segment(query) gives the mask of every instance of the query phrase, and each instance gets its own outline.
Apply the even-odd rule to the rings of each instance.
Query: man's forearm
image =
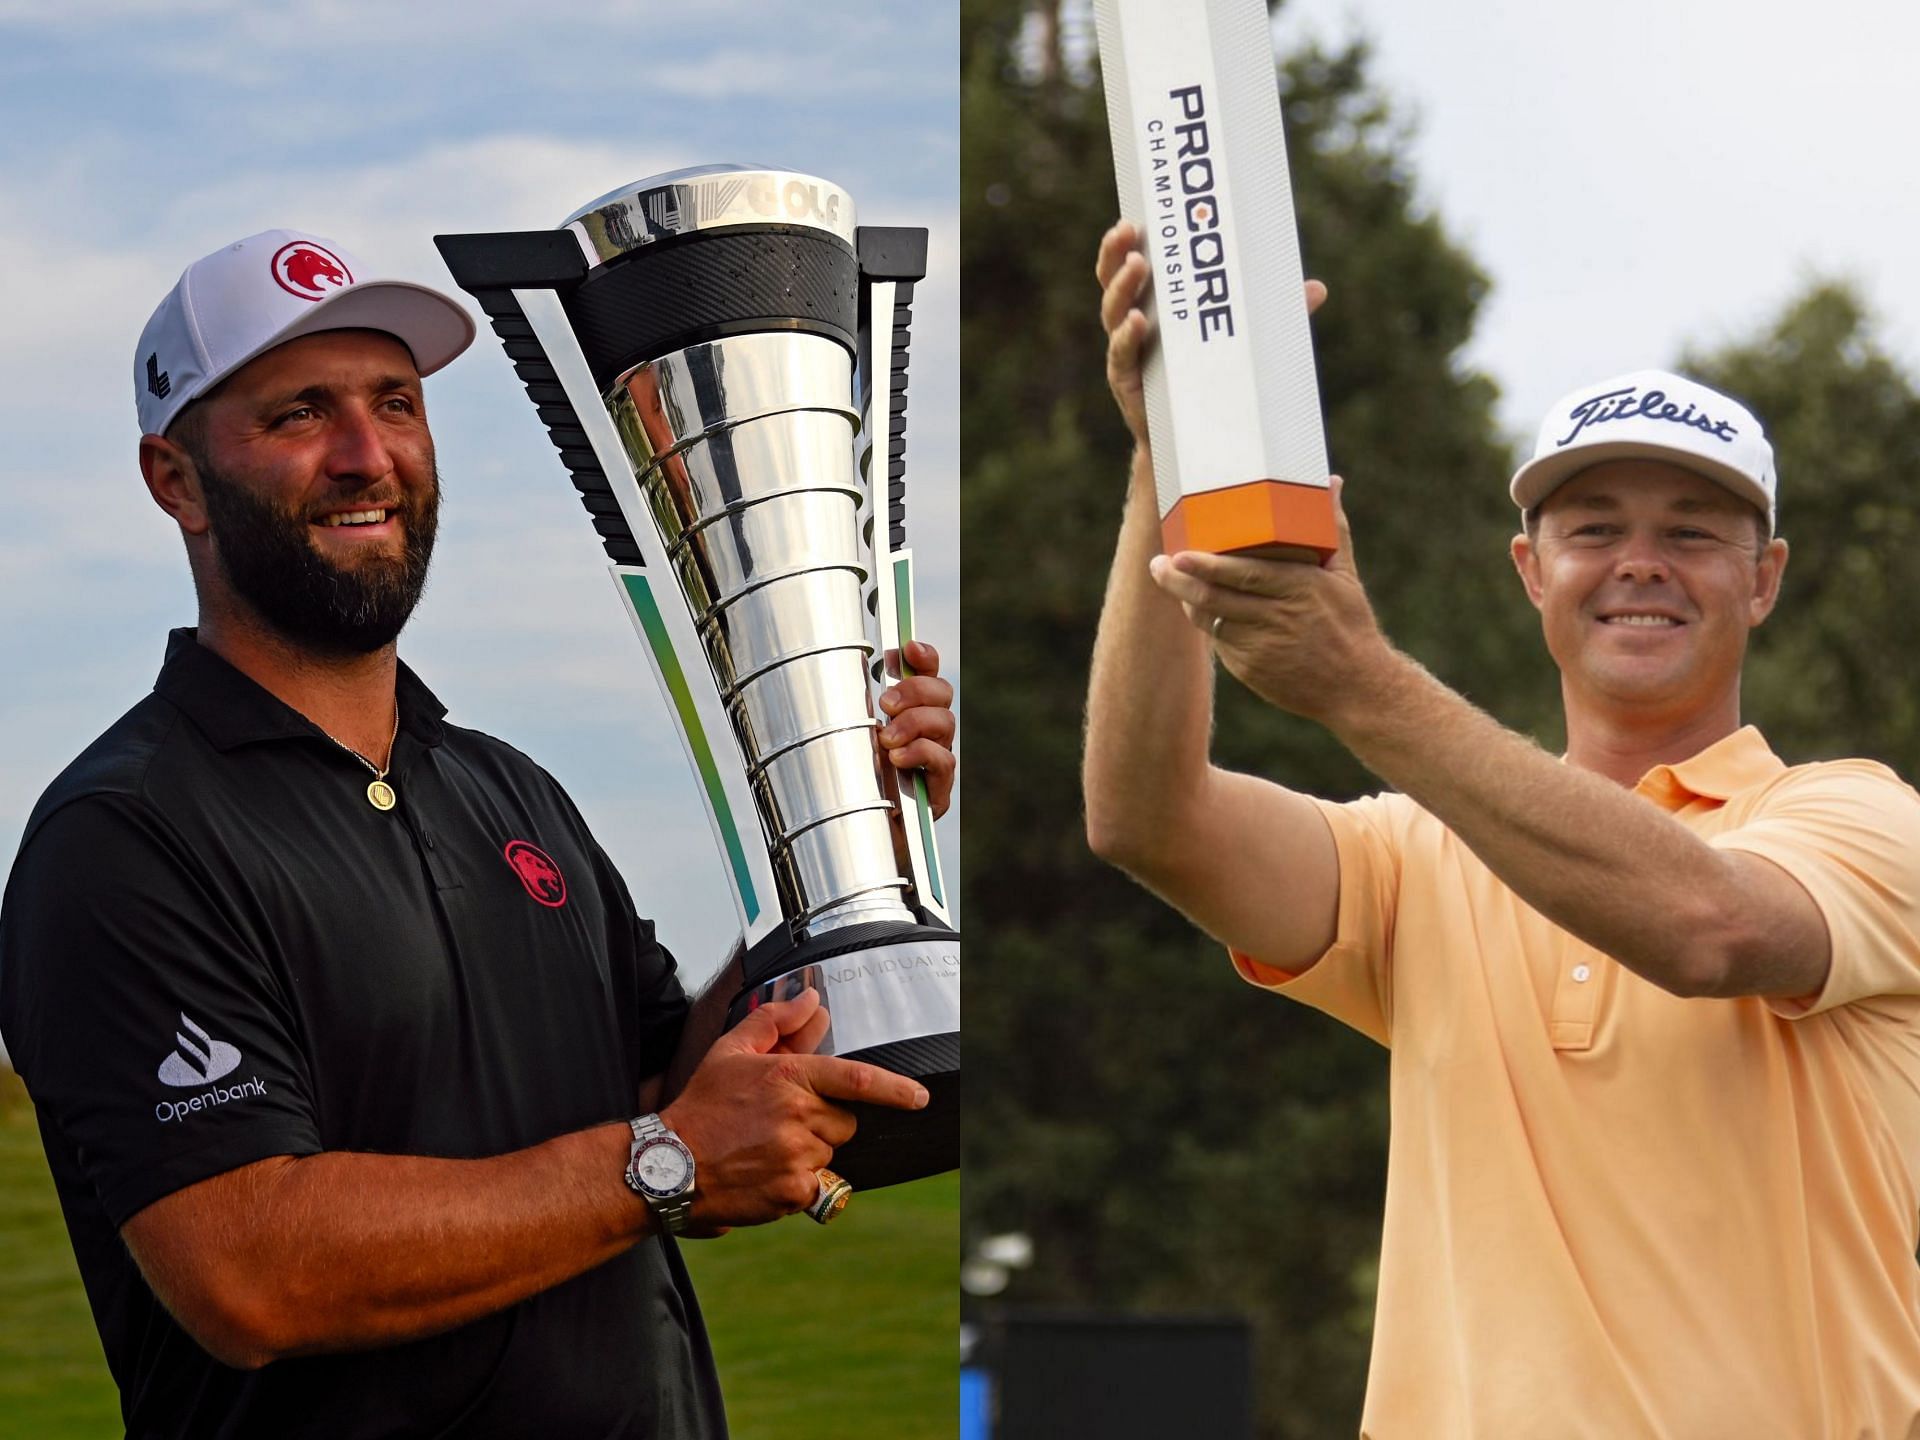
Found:
[[[1096,263],[1110,387],[1135,443],[1123,524],[1100,621],[1090,682],[1083,777],[1089,842],[1097,854],[1127,870],[1219,939],[1286,967],[1310,965],[1332,940],[1337,912],[1338,867],[1330,831],[1311,801],[1276,785],[1220,770],[1210,760],[1214,663],[1211,644],[1149,569],[1162,547],[1140,364],[1153,335],[1142,306],[1150,278],[1138,233],[1123,221],[1103,235]],[[1308,283],[1309,312],[1325,298],[1324,288]]]
[[[1144,449],[1136,455],[1127,510],[1097,640],[1089,700],[1085,774],[1089,842],[1096,853],[1129,872],[1221,942],[1285,969],[1301,969],[1313,963],[1333,941],[1337,916],[1338,866],[1330,831],[1311,800],[1272,783],[1217,768],[1210,760],[1214,666],[1209,642],[1174,599],[1152,580],[1147,566],[1160,551],[1160,525],[1150,464]]]
[[[1148,566],[1162,546],[1150,453],[1138,446],[1132,462],[1124,519],[1100,618],[1089,685],[1084,780],[1090,841],[1097,852],[1123,863],[1155,838],[1173,834],[1178,810],[1198,796],[1207,776],[1212,712],[1213,668],[1205,638],[1189,623],[1181,607],[1151,582]]]
[[[1657,984],[1681,994],[1712,994],[1734,983],[1741,993],[1802,993],[1826,971],[1826,933],[1803,893],[1764,861],[1715,849],[1655,806],[1597,774],[1562,763],[1493,720],[1405,657],[1389,652],[1375,684],[1355,689],[1355,701],[1326,719],[1333,732],[1368,768],[1437,816],[1524,900],[1557,924]]]
[[[572,1133],[506,1156],[469,1160],[333,1152],[258,1162],[161,1199],[131,1219],[123,1233],[155,1292],[203,1346],[227,1364],[252,1367],[284,1356],[390,1345],[452,1329],[522,1300],[614,1257],[653,1229],[651,1211],[620,1180],[631,1131],[618,1123]]]

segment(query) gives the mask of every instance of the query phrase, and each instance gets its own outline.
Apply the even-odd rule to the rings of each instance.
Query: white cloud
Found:
[[[584,200],[634,179],[690,162],[684,152],[524,135],[497,135],[431,145],[414,155],[382,163],[250,170],[175,188],[157,214],[146,215],[138,226],[85,226],[47,221],[85,213],[83,195],[97,195],[115,157],[74,148],[53,166],[23,155],[0,176],[0,272],[8,277],[9,327],[16,340],[0,350],[0,386],[8,407],[64,421],[67,441],[78,424],[105,417],[131,427],[132,349],[141,324],[188,262],[239,236],[280,224],[329,234],[377,269],[445,284],[445,270],[430,240],[435,232],[545,227],[555,224]],[[102,386],[115,393],[112,407],[100,404]]]
[[[709,0],[696,7],[664,7],[635,0],[578,0],[556,21],[530,16],[522,7],[427,0],[398,6],[383,0],[291,0],[266,7],[237,0],[0,0],[0,29],[46,41],[111,50],[132,40],[150,73],[194,79],[216,96],[255,95],[277,111],[346,120],[363,108],[337,84],[302,85],[301,80],[376,76],[417,89],[424,64],[443,74],[499,68],[521,85],[544,91],[603,88],[620,69],[633,92],[636,125],[659,113],[657,96],[764,103],[769,95],[822,109],[924,91],[930,71],[951,84],[957,59],[953,26],[936,11],[882,6],[824,6],[800,0]],[[412,97],[396,93],[391,102],[404,107]]]
[[[393,161],[260,170],[226,178],[183,193],[171,207],[172,230],[201,237],[204,250],[270,222],[261,217],[277,216],[330,233],[364,257],[399,273],[440,277],[446,273],[430,240],[435,232],[551,227],[586,200],[627,182],[694,162],[683,149],[566,140],[535,134],[503,133],[463,140],[439,142]]]
[[[394,6],[389,0],[286,0],[266,8],[242,0],[35,0],[0,0],[0,23],[31,32],[65,34],[115,30],[157,19],[177,24],[218,20],[225,31],[258,44],[292,50],[311,50],[316,37],[364,36],[385,46],[426,39],[446,48],[526,37],[527,16],[514,8],[454,4],[443,1]],[[611,31],[693,29],[685,20],[678,27],[656,6],[637,0],[574,0],[564,18],[573,32],[606,35]],[[706,35],[727,33],[718,20],[759,20],[770,24],[794,15],[793,7],[779,0],[706,0],[692,19]]]

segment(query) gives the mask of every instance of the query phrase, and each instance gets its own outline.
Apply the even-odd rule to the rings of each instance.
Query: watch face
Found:
[[[680,1145],[668,1140],[654,1140],[639,1151],[633,1158],[631,1170],[645,1192],[658,1198],[670,1198],[684,1189],[691,1177],[692,1165],[690,1156]]]

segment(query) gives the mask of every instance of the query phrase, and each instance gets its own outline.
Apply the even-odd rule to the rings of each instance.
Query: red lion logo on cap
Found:
[[[550,908],[558,908],[566,903],[566,885],[557,866],[542,849],[525,840],[515,840],[508,843],[503,853],[531,897],[539,903]]]
[[[342,288],[353,283],[353,278],[343,261],[324,248],[310,241],[295,241],[284,246],[273,255],[271,270],[276,282],[289,293],[310,301],[320,300],[331,290]]]

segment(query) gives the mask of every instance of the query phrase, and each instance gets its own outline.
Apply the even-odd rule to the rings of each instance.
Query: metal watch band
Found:
[[[628,1184],[639,1193],[670,1233],[681,1234],[693,1204],[693,1186],[691,1182],[680,1195],[666,1199],[658,1199],[635,1187],[630,1172]],[[633,1140],[630,1150],[629,1166],[646,1145],[658,1139],[669,1139],[685,1148],[679,1137],[667,1128],[656,1113],[630,1119]]]
[[[643,1144],[649,1140],[670,1133],[656,1112],[631,1119],[630,1125],[635,1143]]]

